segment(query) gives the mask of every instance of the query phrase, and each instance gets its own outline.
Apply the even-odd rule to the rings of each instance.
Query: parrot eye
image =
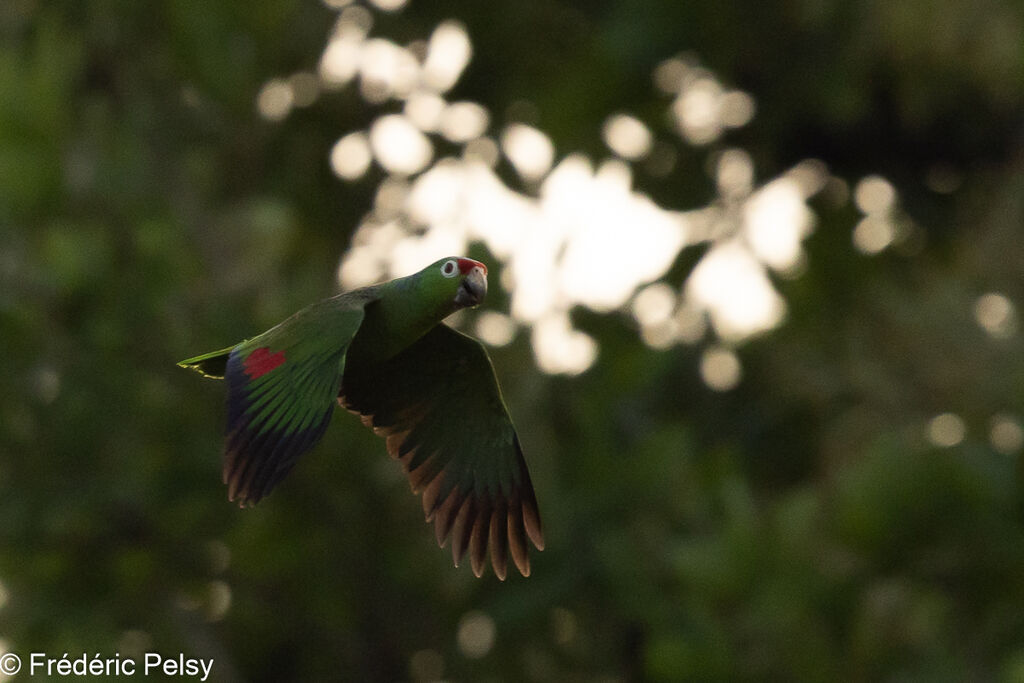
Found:
[[[447,260],[441,267],[441,272],[444,277],[451,278],[458,272],[458,268],[455,260]]]

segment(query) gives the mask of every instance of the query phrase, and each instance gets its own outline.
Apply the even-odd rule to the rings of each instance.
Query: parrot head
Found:
[[[427,276],[434,279],[443,287],[445,291],[452,292],[452,303],[458,309],[477,306],[483,301],[487,292],[487,265],[472,259],[460,257],[451,257],[440,260],[426,269]]]

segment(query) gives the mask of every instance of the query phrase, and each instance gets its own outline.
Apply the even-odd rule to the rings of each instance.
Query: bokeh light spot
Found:
[[[372,155],[369,142],[365,134],[361,132],[353,132],[339,139],[332,148],[330,155],[330,164],[332,169],[337,176],[346,180],[356,180],[365,174],[372,160]]]
[[[659,350],[663,350],[669,348],[680,339],[678,322],[671,318],[661,322],[641,328],[641,337],[644,343],[651,348]]]
[[[345,22],[339,21],[339,25],[334,35],[330,40],[321,57],[319,67],[319,75],[325,86],[337,88],[343,86],[354,78],[358,70],[362,45],[365,37],[365,32],[352,22]],[[363,7],[349,9],[366,11]]]
[[[516,323],[511,317],[494,311],[483,311],[479,316],[476,323],[476,332],[478,337],[488,345],[498,347],[507,345],[513,340],[516,330]]]
[[[684,137],[695,146],[707,144],[718,138],[722,129],[718,106],[722,91],[720,85],[710,78],[704,78],[684,90],[678,97],[673,107],[674,112]]]
[[[707,319],[702,310],[690,302],[684,301],[677,309],[673,319],[673,327],[676,339],[684,343],[693,344],[701,340],[707,332]]]
[[[753,97],[746,92],[738,91],[729,91],[722,96],[720,104],[720,117],[723,125],[730,128],[738,128],[746,125],[754,118],[756,111],[756,103]]]
[[[427,54],[423,67],[423,80],[426,85],[438,92],[445,92],[455,84],[472,56],[472,47],[467,33],[461,22],[447,21],[439,25],[432,34],[428,43]]]
[[[806,204],[802,191],[796,181],[788,177],[783,177],[766,185],[753,195],[744,206],[744,233],[753,251],[761,261],[779,271],[788,271],[801,262],[803,240],[811,230],[812,215]]]
[[[433,148],[427,137],[410,122],[408,118],[398,114],[389,114],[378,118],[371,126],[369,139],[372,152],[379,164],[389,172],[404,175],[412,175],[424,169],[431,161],[433,154]]]
[[[527,125],[516,123],[506,127],[501,136],[501,149],[522,178],[528,181],[536,181],[543,177],[551,168],[554,158],[554,147],[549,137],[537,129]]]
[[[420,68],[418,61],[409,50],[386,39],[376,38],[365,42],[361,51],[359,65],[361,80],[360,86],[363,97],[373,103],[381,103],[392,97],[405,98],[411,93],[419,80]]]
[[[868,216],[859,221],[855,227],[852,236],[853,245],[861,252],[868,255],[876,254],[887,248],[893,241],[896,235],[894,226],[889,220],[880,217]]]
[[[1024,430],[1019,420],[1011,416],[1003,414],[998,414],[991,419],[989,439],[994,449],[1006,455],[1012,455],[1020,452],[1024,444]]]
[[[978,298],[974,306],[974,313],[977,323],[990,335],[995,338],[1004,339],[1013,336],[1017,329],[1017,318],[1014,304],[1005,296],[998,293],[987,293]]]
[[[754,181],[754,171],[753,162],[748,153],[739,149],[730,149],[723,152],[719,157],[716,170],[716,180],[720,194],[727,199],[746,196],[751,192]]]
[[[633,300],[633,314],[638,323],[644,327],[659,325],[670,319],[677,304],[677,295],[674,289],[665,283],[656,283],[643,288]]]
[[[494,644],[496,629],[493,619],[483,612],[477,611],[471,611],[464,615],[460,621],[457,629],[456,638],[459,649],[467,658],[478,659],[488,654]]]
[[[854,191],[854,201],[857,207],[864,213],[868,215],[887,214],[894,208],[896,197],[896,190],[889,181],[880,176],[873,175],[864,178],[858,183]]]
[[[606,145],[616,154],[624,159],[633,160],[644,157],[650,150],[652,143],[652,135],[648,127],[638,119],[629,115],[619,114],[608,118],[604,124],[602,133]]]
[[[588,335],[571,327],[567,316],[555,314],[538,321],[533,328],[533,344],[539,368],[550,374],[580,374],[589,368],[597,357],[597,343]]]
[[[686,284],[686,296],[695,304],[708,311],[714,328],[723,339],[736,341],[776,326],[781,320],[785,311],[785,303],[771,284],[761,265],[750,252],[735,242],[727,242],[713,247],[697,265]]]
[[[417,90],[410,94],[405,103],[404,113],[408,119],[421,130],[425,132],[433,132],[438,130],[442,116],[446,108],[446,102],[439,94],[429,91]]]
[[[464,143],[479,137],[485,133],[490,123],[490,116],[486,109],[480,105],[472,102],[456,102],[445,108],[441,115],[439,128],[442,135],[451,142]]]
[[[290,113],[294,103],[293,92],[291,86],[286,80],[274,79],[265,84],[261,89],[257,98],[257,107],[261,115],[269,121],[281,121]]]
[[[966,425],[961,417],[953,413],[943,413],[932,418],[927,425],[926,436],[933,445],[940,447],[953,447],[962,442],[966,434]]]
[[[683,60],[679,58],[671,58],[660,63],[655,69],[653,73],[653,78],[655,86],[665,94],[674,95],[678,93],[682,87],[685,78],[690,70],[690,66]]]
[[[742,375],[742,368],[739,358],[731,349],[723,347],[712,347],[704,351],[701,357],[700,366],[701,378],[708,387],[716,391],[722,392],[730,390],[738,384]]]

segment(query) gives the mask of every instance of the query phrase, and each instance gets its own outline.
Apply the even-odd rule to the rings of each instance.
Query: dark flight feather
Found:
[[[482,575],[488,553],[496,576],[505,579],[509,554],[522,575],[530,575],[527,538],[539,549],[544,549],[543,535],[535,495],[516,434],[500,394],[486,350],[476,341],[442,324],[392,358],[377,363],[351,362],[343,373],[339,404],[362,417],[364,423],[385,438],[388,452],[402,463],[414,492],[421,493],[426,521],[434,523],[439,545],[450,544],[456,566],[468,550],[474,574]]]

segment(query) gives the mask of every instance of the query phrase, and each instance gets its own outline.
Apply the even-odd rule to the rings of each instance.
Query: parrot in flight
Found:
[[[487,265],[468,258],[453,257],[440,260],[413,275],[346,292],[310,305],[269,330],[236,345],[181,361],[178,365],[227,382],[227,422],[222,476],[230,499],[245,507],[256,503],[286,476],[300,456],[312,449],[326,431],[336,401],[385,439],[387,452],[402,463],[414,493],[421,493],[426,522],[433,522],[440,547],[449,542],[456,567],[468,550],[474,575],[482,576],[489,552],[494,573],[504,581],[509,554],[522,576],[530,575],[527,538],[540,551],[545,546],[536,498],[518,438],[483,344],[441,322],[456,310],[480,304],[487,292]]]

